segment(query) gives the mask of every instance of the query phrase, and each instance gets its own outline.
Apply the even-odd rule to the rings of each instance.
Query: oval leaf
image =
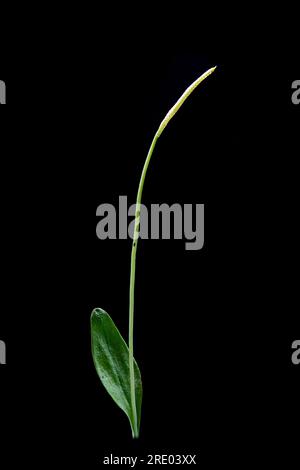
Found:
[[[136,361],[134,361],[135,375],[135,386],[137,414],[137,424],[134,423],[134,415],[131,404],[130,387],[129,356],[129,352],[128,347],[114,323],[110,317],[104,310],[98,308],[93,310],[91,317],[91,328],[92,352],[95,368],[102,383],[110,395],[119,407],[125,412],[129,419],[131,426],[133,437],[138,437],[140,425],[142,397],[142,386],[141,375]]]

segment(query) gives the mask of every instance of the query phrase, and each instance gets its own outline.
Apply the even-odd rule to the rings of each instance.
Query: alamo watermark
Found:
[[[292,84],[292,90],[294,90],[291,97],[292,103],[295,105],[299,105],[300,103],[300,80],[294,80]]]
[[[204,244],[204,204],[182,204],[175,203],[170,206],[165,203],[162,204],[151,204],[150,210],[143,204],[140,205],[140,215],[139,238],[156,240],[163,239],[185,240],[185,250],[201,250]],[[111,239],[125,239],[134,237],[134,229],[136,204],[132,204],[128,209],[127,196],[119,196],[119,202],[118,211],[113,204],[102,204],[97,207],[96,216],[102,217],[96,227],[96,235],[100,240]],[[132,217],[132,221],[128,221],[128,217]]]
[[[6,86],[4,81],[0,80],[0,104],[6,104]]]
[[[6,345],[4,341],[0,340],[0,365],[5,365],[6,363]]]

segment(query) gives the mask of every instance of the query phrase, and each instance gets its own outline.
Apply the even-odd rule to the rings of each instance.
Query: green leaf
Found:
[[[114,323],[108,314],[100,308],[95,308],[91,315],[91,328],[92,352],[95,368],[102,383],[110,395],[119,407],[125,412],[129,419],[131,426],[133,437],[138,437],[140,425],[142,397],[142,386],[141,375],[136,361],[134,361],[135,379],[136,409],[137,423],[134,423],[134,415],[131,403],[130,386],[129,357],[129,352],[128,347]]]

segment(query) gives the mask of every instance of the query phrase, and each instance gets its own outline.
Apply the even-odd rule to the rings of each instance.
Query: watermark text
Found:
[[[182,204],[175,203],[170,206],[165,203],[161,204],[151,204],[150,210],[144,205],[140,203],[139,212],[139,225],[138,230],[139,238],[156,240],[161,239],[166,239],[185,240],[185,250],[200,250],[204,244],[204,204]],[[111,204],[101,204],[96,211],[96,216],[101,218],[96,227],[96,232],[97,236],[100,240],[111,239],[121,239],[134,238],[136,204],[131,205],[128,209],[127,200],[127,196],[120,196],[118,210]],[[134,219],[128,222],[128,217],[132,217]]]
[[[291,100],[294,105],[299,105],[300,103],[300,80],[296,80],[292,82],[292,90],[296,90],[292,92]]]
[[[291,358],[293,364],[295,365],[299,365],[300,363],[300,340],[295,340],[292,344],[292,348],[294,351]]]
[[[0,104],[6,104],[6,86],[4,81],[0,80]]]
[[[0,340],[0,365],[5,365],[6,363],[6,345],[4,341]]]

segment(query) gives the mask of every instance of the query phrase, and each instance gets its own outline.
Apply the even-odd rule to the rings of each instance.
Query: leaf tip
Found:
[[[103,309],[99,308],[95,308],[92,310],[91,317],[95,316],[98,317],[99,317],[106,313]]]

